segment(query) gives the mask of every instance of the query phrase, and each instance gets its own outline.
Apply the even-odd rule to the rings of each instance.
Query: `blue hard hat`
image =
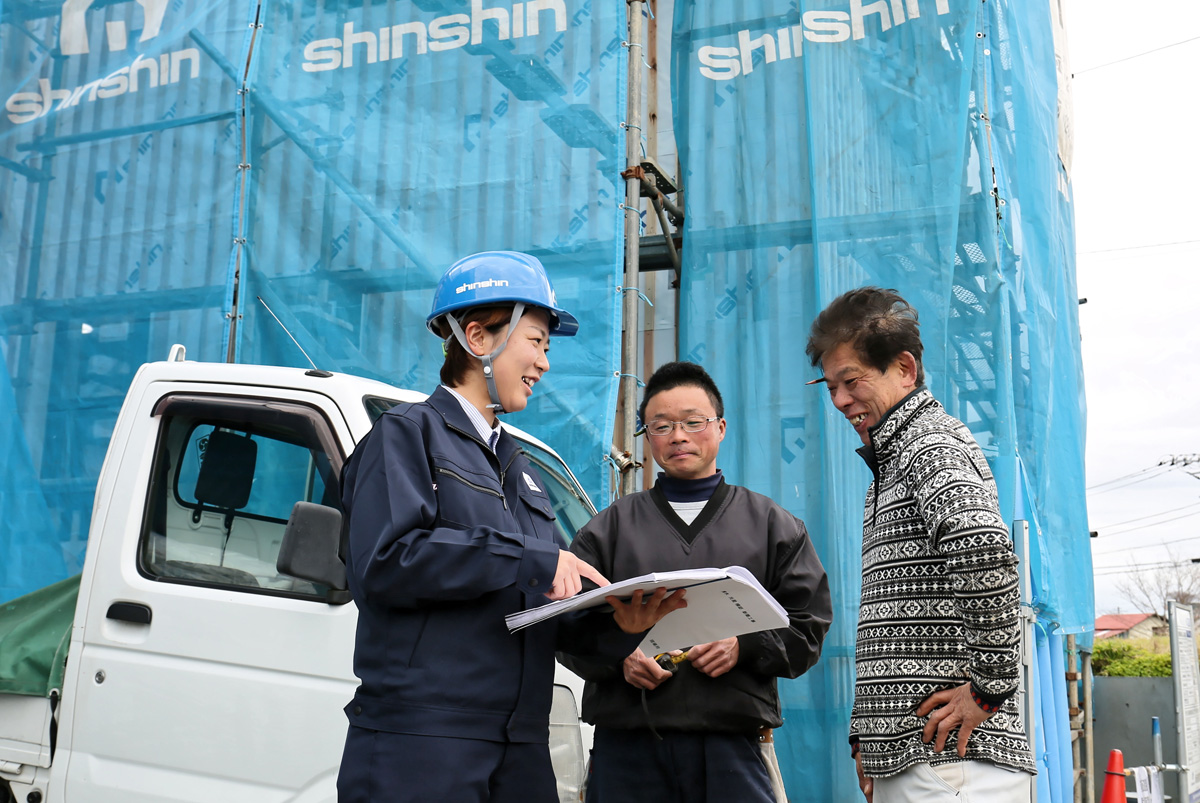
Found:
[[[519,302],[545,309],[550,315],[550,335],[574,336],[579,328],[576,318],[558,306],[554,291],[542,263],[535,257],[521,252],[503,251],[487,251],[462,258],[449,267],[440,279],[434,294],[432,309],[426,321],[427,329],[440,336],[435,324],[443,315],[472,307]]]

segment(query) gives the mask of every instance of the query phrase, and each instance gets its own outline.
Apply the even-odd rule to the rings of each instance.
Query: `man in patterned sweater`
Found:
[[[857,677],[849,738],[862,789],[869,803],[967,800],[1029,803],[1034,767],[1015,698],[1021,664],[1017,560],[999,506],[994,478],[978,445],[964,424],[947,414],[925,386],[917,312],[894,291],[867,286],[839,296],[814,320],[806,350],[814,366],[820,365],[825,383],[835,407],[850,422],[864,444],[858,451],[875,475],[864,504],[862,587],[856,651]]]

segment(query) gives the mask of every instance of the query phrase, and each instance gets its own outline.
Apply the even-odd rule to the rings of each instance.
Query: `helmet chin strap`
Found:
[[[481,361],[490,401],[487,408],[498,414],[507,412],[501,403],[494,376],[493,362],[505,348],[519,320],[523,317],[525,306],[524,302],[517,302],[514,307],[511,319],[504,338],[494,350],[489,354],[481,356],[477,355]],[[447,313],[445,317],[452,331],[453,335],[468,354],[475,354],[468,344],[464,332],[456,318],[451,314]]]

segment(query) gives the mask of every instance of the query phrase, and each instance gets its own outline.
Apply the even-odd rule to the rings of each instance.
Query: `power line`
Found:
[[[1163,459],[1156,465],[1109,480],[1089,486],[1085,490],[1090,493],[1098,494],[1126,488],[1130,486],[1153,478],[1173,468],[1185,469],[1189,466],[1200,462],[1200,454],[1184,454],[1182,455],[1171,455]],[[1185,471],[1190,476],[1200,479],[1200,475]]]
[[[1108,535],[1119,535],[1146,529],[1163,524],[1198,515],[1200,515],[1200,511],[1181,515],[1150,524],[1132,528],[1114,533]]]
[[[1101,553],[1103,556],[1114,555],[1137,549],[1143,549],[1148,547],[1167,546],[1175,544],[1200,540],[1200,535],[1195,536],[1186,536],[1174,539],[1161,541],[1156,544],[1147,545],[1141,544],[1135,547],[1131,547],[1115,550],[1111,552]],[[1169,562],[1165,565],[1177,565],[1183,562],[1181,561]],[[1116,569],[1122,567],[1108,567]]]
[[[1158,570],[1186,565],[1184,561],[1172,561],[1143,565],[1100,567],[1093,570],[1093,576],[1110,576],[1122,574],[1139,573],[1147,571]]]
[[[1167,49],[1194,41],[1200,40],[1200,36],[1196,36],[1190,38],[1131,55],[1123,58],[1086,68],[1072,73],[1072,78],[1087,72],[1127,61]]]
[[[1200,239],[1157,243],[1093,250],[1077,252],[1077,256],[1125,251],[1147,249],[1200,243]]]
[[[1158,477],[1167,471],[1170,467],[1155,467],[1161,470],[1136,479],[1131,480],[1122,484],[1109,487],[1092,486],[1092,488],[1100,488],[1097,490],[1087,489],[1087,492],[1096,495],[1116,490],[1124,489],[1136,484]]]
[[[1166,545],[1197,540],[1200,540],[1200,536],[1186,536],[1184,537],[1160,542],[1159,545]]]
[[[1161,462],[1159,464],[1138,470],[1112,479],[1087,486],[1086,490],[1091,490],[1139,476],[1148,472],[1156,472],[1166,469]]]
[[[1153,518],[1193,507],[1200,505],[1200,502],[1194,502],[1189,504],[1157,513],[1138,517],[1124,521],[1102,526],[1095,528],[1103,535],[1109,535],[1106,530],[1150,518]]]

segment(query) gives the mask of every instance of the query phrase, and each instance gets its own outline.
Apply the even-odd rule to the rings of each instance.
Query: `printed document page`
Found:
[[[748,571],[738,565],[722,569],[710,568],[654,573],[622,581],[546,605],[508,615],[506,621],[511,632],[566,612],[603,605],[607,596],[629,599],[637,589],[648,594],[661,587],[671,590],[685,587],[688,606],[667,615],[650,630],[640,646],[643,652],[651,656],[674,649],[679,649],[747,633],[787,627],[787,613]]]

